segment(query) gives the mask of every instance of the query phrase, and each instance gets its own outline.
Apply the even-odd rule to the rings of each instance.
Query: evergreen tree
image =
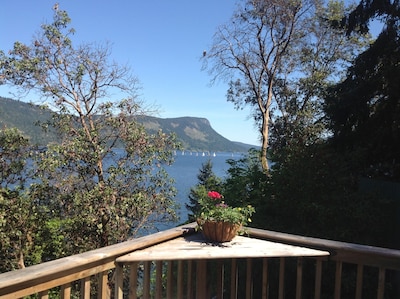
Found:
[[[400,82],[400,30],[399,24],[400,6],[398,1],[360,1],[360,3],[344,22],[348,27],[348,33],[358,30],[367,31],[371,20],[378,19],[383,23],[382,31],[373,44],[364,52],[360,54],[349,69],[346,79],[332,88],[328,94],[325,109],[333,135],[332,141],[340,152],[352,153],[353,169],[355,173],[372,177],[394,180],[400,180]]]
[[[206,161],[208,162],[203,163],[198,175],[197,174],[198,182],[195,186],[190,189],[189,198],[189,203],[185,204],[187,209],[191,212],[188,216],[189,221],[195,221],[195,215],[199,212],[199,208],[198,199],[202,197],[206,197],[208,191],[216,191],[222,193],[221,179],[215,175],[212,169],[213,166],[211,160]]]
[[[260,151],[254,149],[250,149],[247,155],[237,160],[233,159],[229,159],[227,162],[230,166],[228,170],[228,175],[224,183],[224,192],[225,202],[230,206],[238,206],[236,207],[251,205],[255,208],[256,212],[252,217],[252,222],[248,225],[255,227],[265,227],[266,220],[265,217],[268,206],[268,200],[271,196],[269,189],[270,188],[269,184],[270,176],[266,176],[259,162]]]

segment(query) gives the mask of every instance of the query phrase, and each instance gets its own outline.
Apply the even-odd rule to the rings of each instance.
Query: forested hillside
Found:
[[[189,150],[210,151],[225,151],[246,152],[251,146],[230,141],[216,132],[206,118],[189,117],[173,118],[169,118],[165,119],[148,116],[144,116],[139,119],[149,132],[155,132],[160,129],[167,133],[174,132],[182,144],[183,149]],[[52,141],[57,141],[57,135],[50,131],[45,133],[37,123],[46,121],[51,118],[51,110],[41,109],[39,106],[7,98],[0,97],[0,127],[16,127],[35,144],[45,145]]]

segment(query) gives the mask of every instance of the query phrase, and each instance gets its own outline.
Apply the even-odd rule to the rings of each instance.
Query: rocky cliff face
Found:
[[[174,132],[178,137],[182,143],[184,149],[202,151],[202,150],[213,151],[247,151],[249,147],[243,144],[238,144],[227,139],[215,131],[210,124],[210,122],[205,118],[190,117],[168,118],[164,119],[152,117],[144,117],[140,120],[149,131],[161,129],[166,132]]]

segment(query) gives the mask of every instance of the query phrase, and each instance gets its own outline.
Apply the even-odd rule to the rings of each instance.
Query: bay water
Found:
[[[188,212],[185,206],[189,201],[188,197],[191,189],[193,187],[199,182],[197,177],[202,166],[204,164],[209,160],[211,161],[213,167],[212,169],[215,175],[221,178],[226,177],[229,165],[226,161],[229,159],[239,160],[243,155],[242,153],[218,152],[214,153],[192,152],[186,151],[184,152],[177,152],[175,156],[175,163],[167,167],[166,169],[169,174],[175,181],[175,185],[177,192],[176,200],[179,205],[178,214],[179,220],[175,223],[171,223],[166,226],[158,227],[158,229],[164,229],[172,227],[187,221],[188,217]]]

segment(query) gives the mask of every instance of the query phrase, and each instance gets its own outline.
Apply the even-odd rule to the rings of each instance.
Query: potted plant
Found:
[[[242,232],[242,228],[249,222],[251,222],[251,215],[256,211],[250,204],[245,207],[233,207],[229,206],[225,203],[221,194],[215,191],[209,191],[206,196],[199,199],[199,203],[200,209],[197,218],[198,227],[202,232],[205,238],[212,241],[221,242],[227,242],[232,240],[236,236],[238,232]]]

